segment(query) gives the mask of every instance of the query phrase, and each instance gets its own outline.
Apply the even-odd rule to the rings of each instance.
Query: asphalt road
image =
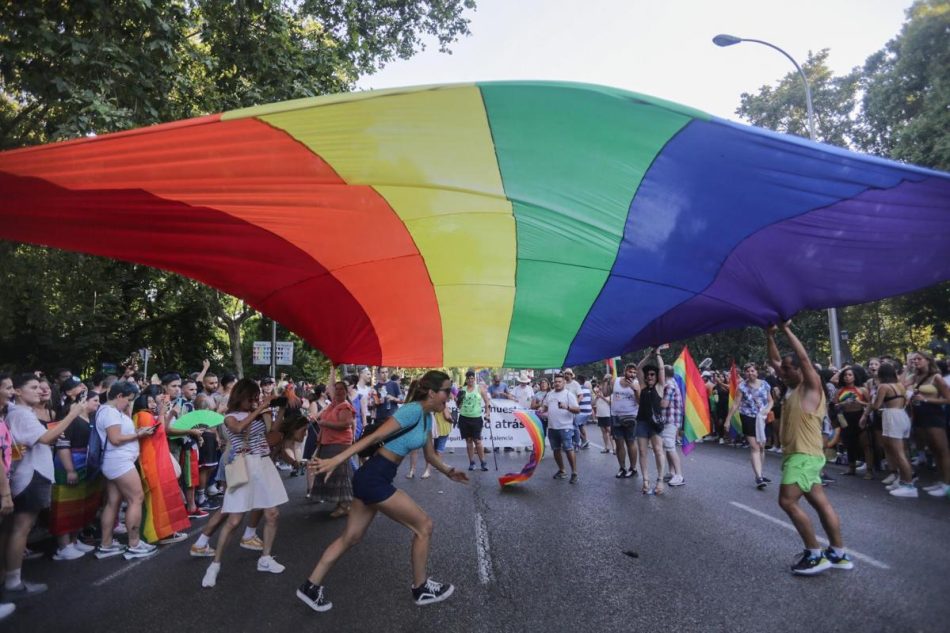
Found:
[[[17,613],[0,626],[0,630],[35,632],[269,631],[324,630],[337,632],[377,630],[426,632],[651,631],[862,631],[947,631],[950,618],[950,549],[950,500],[926,497],[915,500],[891,498],[879,483],[841,476],[828,492],[841,517],[846,543],[857,559],[853,572],[832,571],[815,578],[793,577],[788,570],[801,551],[800,541],[776,503],[777,489],[755,490],[746,450],[705,443],[685,459],[687,485],[659,497],[641,495],[639,478],[616,480],[616,459],[593,448],[580,453],[581,482],[553,481],[554,462],[546,456],[533,480],[501,491],[494,472],[475,472],[469,485],[456,484],[436,474],[430,480],[406,480],[404,464],[396,484],[411,494],[436,522],[429,574],[456,585],[454,597],[423,609],[410,602],[409,532],[384,518],[377,518],[363,543],[348,553],[326,579],[333,610],[318,615],[293,596],[323,549],[340,531],[343,524],[326,516],[330,508],[304,500],[302,478],[286,479],[291,501],[283,508],[274,556],[288,567],[281,576],[257,573],[255,553],[230,546],[215,589],[201,589],[200,581],[209,560],[188,557],[189,541],[161,548],[153,558],[129,562],[119,559],[54,562],[48,558],[25,562],[24,577],[50,584],[48,593],[19,602]],[[500,472],[519,470],[524,455],[498,454]],[[768,455],[766,474],[779,481],[779,457]],[[459,452],[446,459],[459,468],[468,460]]]

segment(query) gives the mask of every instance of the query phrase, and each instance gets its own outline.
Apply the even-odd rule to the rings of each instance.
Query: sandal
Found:
[[[662,480],[658,479],[653,494],[658,496],[663,494],[665,489]]]
[[[645,495],[649,495],[650,493],[650,480],[646,479],[644,479],[642,488],[641,492]]]
[[[349,509],[344,507],[339,506],[328,515],[332,518],[340,518],[347,515],[349,513]]]

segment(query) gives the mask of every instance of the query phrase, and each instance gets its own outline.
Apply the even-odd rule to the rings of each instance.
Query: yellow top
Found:
[[[826,401],[824,392],[820,392],[820,401],[816,413],[805,412],[802,405],[803,386],[801,385],[790,391],[782,407],[781,418],[781,438],[782,448],[785,455],[796,453],[824,457],[823,448],[822,425],[826,410]]]

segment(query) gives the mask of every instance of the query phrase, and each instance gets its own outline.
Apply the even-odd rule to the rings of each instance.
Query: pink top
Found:
[[[329,422],[338,423],[346,421],[353,421],[355,417],[355,411],[349,402],[345,401],[338,404],[330,405],[320,413],[319,419],[321,428],[320,443],[324,445],[349,445],[353,443],[353,426],[351,425],[344,429],[331,428],[323,424],[323,422]]]

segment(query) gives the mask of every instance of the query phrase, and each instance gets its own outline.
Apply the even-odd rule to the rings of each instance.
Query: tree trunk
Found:
[[[240,378],[244,377],[241,329],[243,323],[256,312],[241,302],[241,312],[235,316],[229,313],[219,293],[218,296],[217,309],[214,320],[216,325],[227,332],[231,349],[232,358],[235,368],[235,373]]]
[[[233,362],[235,367],[237,376],[243,379],[243,353],[241,343],[241,323],[232,320],[227,323],[227,329],[232,355]]]

